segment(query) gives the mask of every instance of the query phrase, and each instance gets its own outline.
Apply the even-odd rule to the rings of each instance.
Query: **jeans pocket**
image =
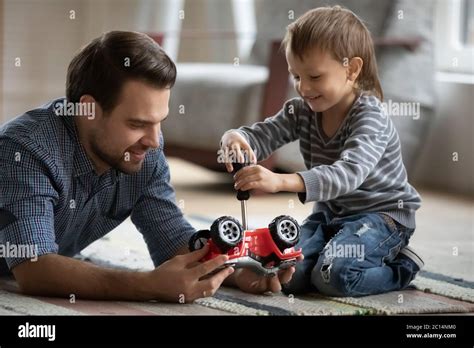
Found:
[[[385,224],[392,233],[395,232],[400,232],[398,226],[399,225],[394,219],[389,216],[385,214],[379,214],[379,215],[383,220]]]

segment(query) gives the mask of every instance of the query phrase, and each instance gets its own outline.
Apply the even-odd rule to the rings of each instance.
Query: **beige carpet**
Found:
[[[287,296],[281,293],[277,294],[251,295],[232,288],[222,288],[215,296],[198,300],[193,304],[170,304],[154,302],[87,301],[79,299],[72,303],[67,299],[36,297],[29,297],[19,294],[14,280],[6,278],[0,279],[0,314],[35,315],[371,315],[454,313],[474,313],[474,290],[471,284],[454,284],[444,280],[439,280],[429,274],[430,278],[420,275],[414,283],[413,289],[360,298],[329,298],[314,293],[303,296]],[[132,223],[128,220],[116,230],[106,237],[92,244],[80,254],[79,258],[107,267],[125,268],[136,270],[148,270],[153,268],[145,245],[140,235],[135,231]],[[208,224],[206,220],[190,217],[190,222],[197,228],[205,228]]]

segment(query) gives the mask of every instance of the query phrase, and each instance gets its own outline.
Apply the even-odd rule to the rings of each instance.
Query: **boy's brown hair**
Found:
[[[287,31],[282,44],[284,49],[288,49],[301,60],[309,50],[316,47],[324,51],[328,51],[332,54],[333,58],[343,63],[345,58],[350,59],[354,57],[360,57],[363,61],[362,69],[356,81],[356,88],[360,91],[369,91],[375,94],[379,99],[383,100],[383,93],[379,79],[373,41],[369,31],[362,21],[350,10],[337,6],[332,7],[321,7],[308,11],[287,27]]]

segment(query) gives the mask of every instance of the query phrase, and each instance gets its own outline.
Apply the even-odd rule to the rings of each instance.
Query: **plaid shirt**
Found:
[[[92,165],[78,139],[73,117],[57,116],[53,107],[64,99],[58,99],[37,109],[25,113],[0,128],[0,246],[23,245],[34,246],[38,256],[50,253],[73,256],[91,243],[105,235],[131,215],[131,219],[144,238],[155,266],[174,256],[177,250],[185,245],[195,230],[185,219],[176,204],[174,191],[170,184],[169,168],[163,152],[163,138],[159,138],[161,146],[147,154],[142,169],[133,175],[127,175],[111,168],[101,176],[96,175]],[[0,257],[0,269],[5,267],[5,260],[9,269],[28,259],[23,257]],[[15,218],[13,223],[6,215]]]

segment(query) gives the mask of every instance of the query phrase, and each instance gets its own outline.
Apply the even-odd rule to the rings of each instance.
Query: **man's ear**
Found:
[[[100,105],[95,99],[93,96],[87,94],[81,96],[79,102],[84,105],[83,110],[87,112],[88,112],[88,114],[82,116],[87,116],[88,119],[94,119],[98,116],[100,119],[103,113],[102,109]]]
[[[355,82],[363,66],[363,62],[362,58],[358,57],[354,57],[350,59],[347,71],[347,79],[353,82]]]

